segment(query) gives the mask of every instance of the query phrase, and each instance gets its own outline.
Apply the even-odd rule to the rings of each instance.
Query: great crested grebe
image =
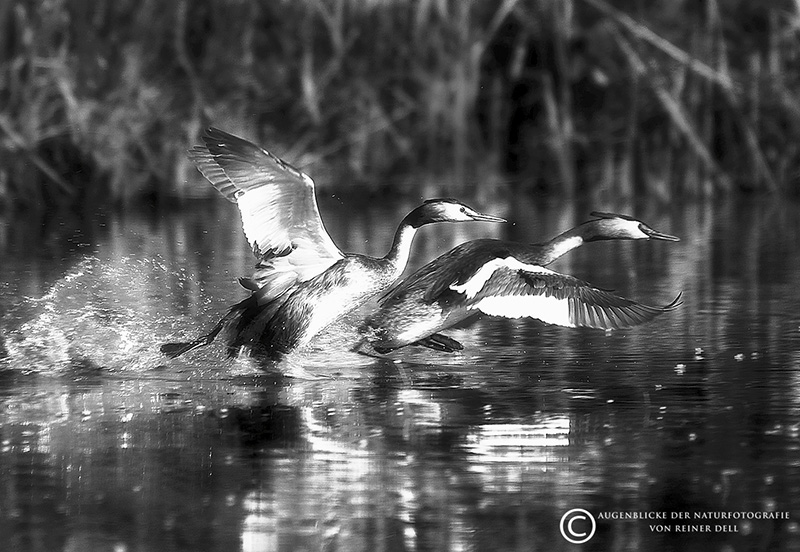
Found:
[[[452,198],[428,200],[410,212],[400,223],[389,251],[383,258],[341,253],[323,227],[315,197],[313,180],[307,175],[266,151],[243,139],[211,127],[203,135],[204,144],[190,149],[190,157],[200,171],[225,198],[239,206],[244,232],[258,261],[252,278],[240,278],[241,285],[251,291],[251,295],[233,306],[209,333],[189,342],[163,344],[160,350],[171,358],[210,343],[223,331],[230,355],[235,355],[243,345],[273,356],[306,344],[320,331],[336,320],[385,290],[401,275],[408,261],[413,236],[420,227],[428,223],[471,221],[506,222],[502,218],[480,213]]]
[[[480,239],[463,243],[424,266],[389,290],[380,300],[378,310],[368,317],[361,331],[365,334],[357,349],[366,341],[380,354],[411,344],[422,345],[439,351],[450,352],[464,348],[455,340],[437,333],[458,323],[478,312],[510,318],[531,317],[552,324],[570,327],[582,326],[609,330],[630,327],[650,320],[658,315],[676,308],[681,304],[680,296],[663,308],[644,305],[597,288],[581,280],[543,268],[567,252],[589,241],[621,239],[652,239],[679,241],[677,237],[662,233],[631,217],[610,213],[592,212],[596,219],[584,223],[547,242],[533,245],[492,239]]]

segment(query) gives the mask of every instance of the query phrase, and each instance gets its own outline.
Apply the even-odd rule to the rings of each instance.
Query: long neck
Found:
[[[397,276],[401,274],[405,268],[409,260],[411,245],[417,229],[404,219],[399,226],[395,234],[390,250],[382,259],[393,268]]]
[[[606,239],[611,239],[607,233],[607,222],[603,219],[598,220],[594,220],[583,223],[559,235],[542,245],[542,255],[541,264],[548,264],[554,261],[568,252],[580,246],[585,242]]]

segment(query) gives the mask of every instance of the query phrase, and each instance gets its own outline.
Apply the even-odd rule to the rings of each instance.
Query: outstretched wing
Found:
[[[544,322],[569,327],[588,327],[608,330],[627,328],[649,321],[661,314],[675,309],[681,304],[680,295],[671,303],[660,308],[642,304],[594,287],[584,281],[534,265],[522,263],[511,257],[503,259],[498,258],[486,264],[467,281],[459,285],[451,285],[450,289],[460,295],[459,299],[467,309],[479,310],[488,315],[512,318],[527,317],[536,318]]]
[[[318,274],[343,257],[324,228],[319,213],[315,197],[313,180],[307,175],[263,149],[243,139],[212,127],[206,130],[202,138],[205,144],[190,149],[189,156],[200,171],[225,198],[237,204],[241,214],[244,232],[256,256],[260,261],[256,276],[257,280],[269,272],[283,272],[287,278],[304,280]]]

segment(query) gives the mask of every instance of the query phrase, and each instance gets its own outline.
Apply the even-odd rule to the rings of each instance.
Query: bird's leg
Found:
[[[228,314],[221,319],[209,333],[189,342],[182,342],[168,343],[164,344],[160,347],[160,351],[167,356],[171,358],[175,358],[193,349],[210,344],[216,337],[220,333],[229,317]]]
[[[425,347],[438,351],[451,353],[457,351],[463,350],[463,345],[457,341],[441,334],[436,333],[414,343],[413,344]]]

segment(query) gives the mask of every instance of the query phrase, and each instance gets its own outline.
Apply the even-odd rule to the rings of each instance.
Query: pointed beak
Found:
[[[641,228],[644,233],[647,234],[650,239],[653,239],[669,241],[680,241],[680,238],[667,234],[657,231],[645,225],[642,225]]]
[[[492,215],[476,212],[471,212],[470,217],[475,221],[488,222],[503,223],[507,222],[505,219]]]

